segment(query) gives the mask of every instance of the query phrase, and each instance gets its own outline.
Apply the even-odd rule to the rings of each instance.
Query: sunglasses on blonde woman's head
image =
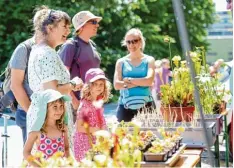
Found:
[[[140,40],[141,39],[136,39],[132,40],[126,40],[126,43],[127,45],[134,44],[138,43]]]
[[[96,20],[91,20],[86,23],[92,23],[90,24],[97,25],[98,23],[98,21]]]

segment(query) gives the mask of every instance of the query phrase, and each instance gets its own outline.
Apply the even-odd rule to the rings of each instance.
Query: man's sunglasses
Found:
[[[226,0],[227,3],[231,3],[232,0]]]
[[[133,44],[139,43],[137,42],[141,40],[139,39],[135,39],[133,40],[127,40],[126,42],[128,45]]]
[[[91,20],[87,22],[90,23],[94,25],[97,25],[98,23],[98,21],[96,20]]]

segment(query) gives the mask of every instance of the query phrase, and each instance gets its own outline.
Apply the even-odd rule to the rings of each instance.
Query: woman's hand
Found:
[[[80,91],[81,90],[83,86],[83,82],[81,78],[77,77],[74,77],[71,81],[71,83],[73,86],[72,90],[75,91]]]
[[[123,79],[124,83],[129,84],[131,84],[131,79],[133,79],[128,77]]]

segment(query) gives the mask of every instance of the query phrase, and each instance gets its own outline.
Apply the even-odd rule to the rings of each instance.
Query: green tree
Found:
[[[98,49],[102,56],[102,67],[107,73],[110,79],[113,80],[114,69],[115,63],[117,59],[123,56],[127,53],[125,48],[121,47],[120,43],[124,36],[127,30],[133,27],[137,27],[141,29],[146,39],[146,44],[145,53],[153,56],[157,59],[169,57],[168,45],[163,40],[165,35],[168,35],[174,38],[176,42],[172,47],[173,54],[181,54],[181,48],[171,0],[110,0],[106,1],[102,0],[36,0],[0,0],[0,6],[5,9],[0,11],[1,24],[0,25],[0,59],[1,63],[0,67],[0,71],[3,71],[7,64],[13,51],[18,44],[32,35],[32,25],[33,9],[39,5],[47,5],[52,8],[56,9],[60,9],[67,12],[71,16],[82,10],[89,10],[95,14],[104,17],[100,24],[99,34],[94,40],[98,47]],[[196,46],[203,46],[207,47],[206,36],[206,28],[214,22],[213,14],[214,12],[213,0],[184,0],[182,5],[184,10],[190,40],[192,48]]]

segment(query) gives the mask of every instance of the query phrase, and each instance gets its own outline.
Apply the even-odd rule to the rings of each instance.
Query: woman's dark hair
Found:
[[[72,24],[71,23],[71,19],[67,13],[59,10],[56,10],[50,9],[46,6],[42,6],[40,7],[35,9],[36,12],[34,16],[33,21],[34,31],[40,31],[43,35],[47,35],[46,27],[49,25],[52,25],[57,26],[57,25],[60,21],[64,20],[66,25]]]

